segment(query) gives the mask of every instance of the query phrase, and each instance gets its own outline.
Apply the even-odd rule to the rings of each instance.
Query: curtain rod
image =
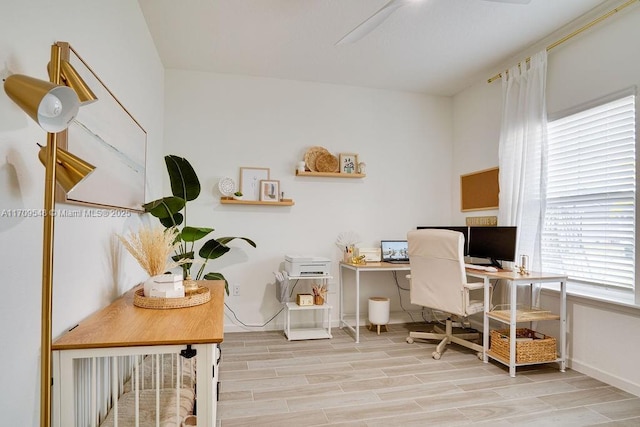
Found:
[[[640,0],[628,0],[627,2],[613,9],[601,16],[581,27],[569,34],[558,40],[546,47],[547,52],[558,46],[568,40],[590,28],[604,20],[634,3]],[[502,73],[498,73],[492,77],[487,80],[487,83],[491,83],[496,80],[502,78]],[[531,58],[527,57],[524,61],[529,64]],[[505,73],[509,73],[506,70]]]

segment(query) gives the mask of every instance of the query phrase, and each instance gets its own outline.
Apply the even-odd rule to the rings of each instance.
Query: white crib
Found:
[[[211,288],[212,299],[208,303],[193,307],[167,310],[144,309],[133,306],[133,291],[129,292],[109,306],[90,317],[55,341],[53,345],[53,382],[52,423],[54,427],[112,427],[180,426],[186,417],[196,412],[197,426],[215,426],[218,376],[218,365],[221,358],[219,344],[222,340],[224,282],[205,281],[201,283]]]

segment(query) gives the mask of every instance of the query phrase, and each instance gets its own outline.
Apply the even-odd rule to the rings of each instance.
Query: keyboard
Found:
[[[384,262],[395,264],[409,264],[409,260],[399,259],[393,259],[391,260],[387,260]]]
[[[470,264],[465,264],[465,268],[480,270],[490,272],[496,272],[499,270],[495,267],[491,266],[487,266]]]

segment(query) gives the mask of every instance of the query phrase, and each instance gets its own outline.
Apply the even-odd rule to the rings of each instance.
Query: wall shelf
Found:
[[[295,174],[298,176],[321,177],[347,178],[362,178],[366,177],[366,174],[354,173],[350,174],[346,173],[334,172],[315,172],[309,171],[301,172],[296,170]]]
[[[220,203],[223,204],[251,205],[276,206],[292,206],[296,203],[291,199],[283,199],[277,202],[266,202],[251,200],[237,200],[230,197],[220,197]]]

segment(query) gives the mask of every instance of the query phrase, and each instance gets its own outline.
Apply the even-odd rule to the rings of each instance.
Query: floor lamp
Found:
[[[66,193],[71,190],[95,169],[92,165],[73,155],[57,147],[59,134],[65,131],[77,114],[81,104],[91,102],[97,99],[69,62],[61,58],[61,47],[55,43],[51,48],[51,58],[48,68],[50,80],[49,82],[18,74],[7,77],[4,83],[5,93],[47,132],[47,146],[41,148],[38,155],[45,168],[43,253],[42,270],[41,346],[40,413],[40,426],[47,427],[51,425],[51,382],[52,376],[51,359],[52,333],[51,335],[52,305],[55,202],[56,181]]]

